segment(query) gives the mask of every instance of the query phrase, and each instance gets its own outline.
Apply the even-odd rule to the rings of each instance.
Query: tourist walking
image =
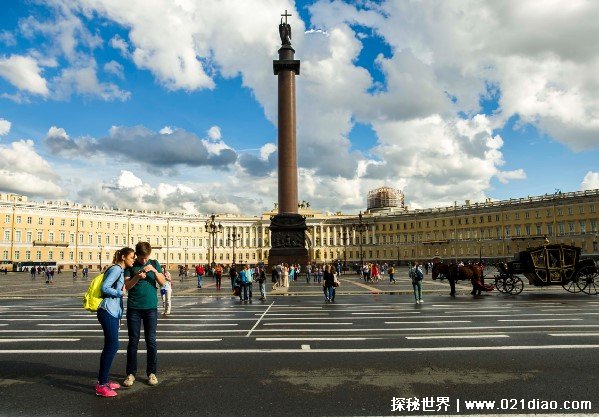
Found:
[[[133,249],[126,247],[114,253],[113,266],[106,271],[101,288],[103,299],[97,311],[97,317],[103,331],[104,337],[104,344],[100,359],[100,364],[96,389],[96,395],[104,397],[113,397],[117,395],[115,390],[121,387],[119,384],[109,380],[109,374],[111,366],[119,347],[119,338],[118,334],[123,310],[124,280],[124,270],[133,266],[135,257]]]
[[[73,267],[73,271],[72,276],[73,274],[73,279],[74,281],[77,277],[77,271],[78,273],[77,265],[74,265]]]
[[[284,264],[283,264],[281,269],[282,273],[282,286],[285,287],[289,287],[289,269],[286,263]]]
[[[325,266],[324,275],[324,284],[323,282],[325,297],[325,302],[334,302],[335,296],[335,271],[334,266],[330,264]]]
[[[219,292],[221,289],[223,268],[221,264],[219,264],[215,267],[214,271],[216,282],[216,288]]]
[[[234,264],[230,267],[229,272],[229,274],[230,278],[232,291],[235,291],[235,288],[239,286],[237,281],[238,277],[238,272],[235,264]]]
[[[395,281],[394,275],[395,271],[394,264],[391,264],[388,270],[390,284],[396,284],[396,279]]]
[[[249,264],[245,264],[243,269],[240,273],[241,283],[240,300],[246,302],[252,299],[252,273],[249,268]]]
[[[307,284],[310,284],[312,268],[310,264],[309,264],[307,265],[306,266],[306,280]]]
[[[37,268],[33,267],[31,269],[31,278],[34,279],[36,278],[36,269]]]
[[[260,293],[261,295],[260,300],[265,301],[266,299],[266,272],[264,267],[260,267],[259,269],[258,284],[259,282]]]
[[[316,268],[316,280],[319,285],[322,282],[323,270],[322,266],[320,265],[319,264]]]
[[[205,271],[202,265],[197,265],[195,269],[196,270],[197,282],[197,288],[202,288],[203,280],[203,276],[205,275]]]
[[[171,307],[172,285],[172,278],[170,273],[166,267],[164,271],[165,282],[161,289],[161,295],[163,303],[163,315],[170,315],[171,311]]]
[[[422,268],[422,265],[417,262],[413,262],[412,266],[409,271],[409,275],[413,286],[414,295],[416,304],[423,304],[422,295],[422,283],[424,275]]]
[[[139,242],[135,248],[136,259],[134,265],[125,271],[125,287],[128,292],[127,307],[127,324],[129,341],[127,346],[126,377],[123,385],[130,387],[134,383],[137,370],[137,353],[142,323],[143,323],[147,362],[146,371],[148,385],[157,385],[158,381],[156,376],[157,370],[157,344],[156,340],[157,318],[157,311],[158,303],[156,290],[157,286],[165,284],[165,278],[158,260],[150,260],[152,249],[148,242]]]
[[[273,266],[271,270],[271,274],[272,288],[274,290],[276,289],[278,284],[277,281],[278,274],[276,268],[276,266]]]

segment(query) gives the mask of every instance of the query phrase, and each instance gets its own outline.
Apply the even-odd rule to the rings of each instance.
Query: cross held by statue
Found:
[[[280,15],[283,17],[285,17],[285,24],[289,23],[287,21],[287,17],[291,17],[293,15],[289,14],[288,14],[287,10],[285,10],[285,14]]]

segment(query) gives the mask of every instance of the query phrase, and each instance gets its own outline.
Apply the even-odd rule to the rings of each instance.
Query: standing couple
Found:
[[[123,309],[123,296],[126,290],[128,294],[126,315],[129,341],[127,348],[126,377],[122,385],[129,387],[133,385],[137,370],[137,353],[141,327],[143,323],[147,354],[147,365],[146,369],[147,383],[151,386],[157,385],[157,351],[156,334],[158,311],[158,303],[157,290],[158,286],[164,285],[166,280],[160,264],[155,260],[150,260],[152,248],[148,242],[139,242],[134,249],[127,247],[117,251],[113,260],[113,264],[106,272],[101,289],[103,298],[97,312],[97,316],[104,332],[104,345],[100,360],[100,366],[96,388],[96,395],[104,397],[113,397],[117,395],[115,390],[120,388],[120,384],[109,380],[108,374],[117,351],[119,342],[118,335]]]

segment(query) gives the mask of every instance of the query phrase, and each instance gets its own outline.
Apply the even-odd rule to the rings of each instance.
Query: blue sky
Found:
[[[316,209],[354,211],[364,208],[366,191],[384,185],[403,189],[410,207],[440,206],[463,200],[499,199],[599,187],[599,105],[596,100],[599,54],[585,47],[585,39],[597,39],[599,30],[591,20],[599,14],[599,7],[589,1],[574,2],[570,9],[544,7],[544,16],[557,33],[542,35],[543,19],[521,12],[537,6],[534,1],[506,2],[503,8],[481,0],[476,8],[461,2],[405,2],[279,1],[280,8],[262,0],[241,8],[237,3],[193,0],[178,8],[168,1],[145,7],[143,0],[120,5],[105,1],[11,1],[0,17],[0,153],[1,191],[23,193],[35,198],[59,198],[125,207],[150,207],[200,213],[214,211],[253,214],[271,207],[276,198],[276,83],[271,61],[276,58],[278,15],[290,9],[297,58],[302,59],[302,72],[298,79],[298,140],[300,168],[300,200],[309,200]],[[19,158],[29,158],[32,164],[13,163]],[[483,9],[492,23],[480,18]],[[497,33],[512,34],[498,40]],[[488,85],[496,89],[487,97]]]

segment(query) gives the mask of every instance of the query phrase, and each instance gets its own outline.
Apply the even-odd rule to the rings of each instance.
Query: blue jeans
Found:
[[[99,384],[103,385],[109,382],[109,372],[113,361],[117,353],[119,345],[119,340],[118,336],[119,328],[119,319],[112,316],[103,308],[99,308],[97,311],[97,316],[98,320],[101,325],[104,335],[104,345],[100,359],[100,365],[98,379]]]
[[[251,282],[247,282],[243,284],[242,283],[243,294],[243,298],[244,300],[248,300],[248,294],[250,299],[251,299],[252,295],[252,284]],[[240,292],[240,300],[241,298],[242,292]]]
[[[260,293],[262,298],[266,298],[266,284],[265,282],[261,282],[259,283]]]
[[[391,273],[389,275],[390,283],[393,282],[395,282],[394,275],[395,274]]]
[[[335,287],[333,286],[326,286],[325,289],[325,298],[329,299],[330,300],[334,300],[335,296]]]
[[[156,339],[157,317],[158,316],[157,309],[137,309],[127,308],[127,322],[129,342],[127,348],[127,354],[126,375],[131,374],[135,376],[137,371],[137,353],[142,321],[144,329],[144,338],[146,343],[147,355],[147,362],[146,375],[156,374],[157,368],[157,346]]]
[[[310,271],[309,273],[308,271],[306,274],[306,280],[308,284],[310,283],[311,275]]]
[[[203,282],[202,283],[203,279],[203,275],[199,274],[197,276],[197,284],[200,288],[201,287]]]
[[[415,301],[419,301],[422,300],[422,281],[413,281],[412,284],[413,285]]]

